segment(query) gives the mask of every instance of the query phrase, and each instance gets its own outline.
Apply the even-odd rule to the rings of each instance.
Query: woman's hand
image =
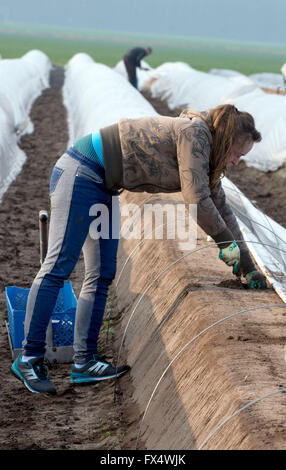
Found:
[[[231,244],[224,248],[221,248],[219,254],[219,258],[223,261],[229,266],[233,266],[233,271],[236,275],[236,270],[240,269],[239,268],[240,262],[240,250],[236,242],[232,242]]]
[[[253,270],[245,276],[248,286],[252,289],[267,289],[266,277],[263,274],[256,270]]]

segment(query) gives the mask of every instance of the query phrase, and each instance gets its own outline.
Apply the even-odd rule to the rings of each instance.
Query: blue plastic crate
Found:
[[[60,289],[58,297],[52,316],[52,329],[53,347],[72,346],[74,330],[75,316],[77,301],[70,282],[65,282],[64,287]],[[24,336],[24,323],[27,300],[30,289],[25,289],[14,286],[5,287],[8,315],[9,331],[13,349],[21,349]]]

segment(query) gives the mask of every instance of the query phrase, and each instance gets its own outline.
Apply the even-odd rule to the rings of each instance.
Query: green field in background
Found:
[[[199,70],[208,71],[212,68],[220,68],[236,70],[246,74],[266,72],[280,73],[281,66],[286,62],[285,45],[242,42],[212,39],[171,36],[163,36],[147,34],[84,30],[55,27],[22,25],[4,25],[0,23],[0,53],[3,58],[11,58],[20,57],[27,52],[33,49],[38,49],[47,54],[52,63],[59,65],[65,65],[74,54],[81,52],[89,54],[96,62],[100,62],[113,67],[129,48],[137,46],[146,46],[150,45],[153,49],[153,53],[146,59],[153,68],[165,62],[182,61]]]

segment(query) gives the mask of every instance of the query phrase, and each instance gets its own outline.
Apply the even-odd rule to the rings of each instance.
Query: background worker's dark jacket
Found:
[[[197,204],[197,222],[200,227],[217,242],[229,242],[234,239],[239,240],[243,238],[235,217],[230,206],[226,201],[225,194],[220,182],[213,192],[210,188],[210,158],[212,142],[212,135],[206,122],[201,117],[191,117],[191,113],[186,112],[186,117],[173,118],[164,116],[146,117],[135,119],[122,118],[116,125],[101,129],[101,133],[105,168],[105,176],[107,188],[112,189],[124,188],[130,191],[155,193],[160,192],[182,192],[185,203],[190,204]],[[243,273],[247,273],[254,269],[246,243],[239,243],[241,252]]]
[[[147,54],[146,50],[143,48],[137,47],[130,50],[126,53],[124,57],[124,61],[126,62],[126,61],[132,64],[136,67],[141,67],[141,61]]]

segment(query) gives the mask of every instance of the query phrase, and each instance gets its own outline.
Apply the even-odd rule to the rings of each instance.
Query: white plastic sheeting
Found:
[[[237,218],[245,240],[258,265],[280,297],[286,304],[286,229],[267,216],[261,211],[257,209],[229,179],[225,177],[222,182],[227,198]]]
[[[4,59],[0,60],[0,80],[1,84],[0,97],[0,200],[10,184],[18,174],[25,160],[25,153],[18,147],[17,142],[21,135],[28,132],[32,132],[33,126],[29,118],[30,109],[34,101],[40,94],[42,90],[48,86],[51,64],[47,56],[43,53],[36,50],[32,50],[19,59]]]
[[[234,104],[238,109],[247,111],[254,116],[257,129],[261,132],[263,140],[259,143],[255,144],[252,150],[246,156],[242,157],[247,166],[252,166],[262,171],[274,171],[283,165],[286,160],[286,97],[281,95],[266,94],[260,88],[251,93],[232,99],[226,101]]]
[[[72,134],[71,140],[99,128],[114,123],[122,116],[133,117],[158,114],[146,101],[125,79],[105,66],[95,63],[87,56],[81,54],[74,57],[68,64],[64,92],[65,100],[69,115],[70,127]],[[253,255],[260,267],[284,302],[286,301],[286,230],[253,206],[250,202],[228,179],[224,177],[223,184],[228,199],[238,219],[241,228],[247,241]],[[87,97],[84,96],[83,89],[86,89]],[[86,76],[90,77],[85,83],[84,79]]]
[[[14,125],[22,132],[27,130],[32,131],[33,128],[28,116],[32,103],[44,88],[48,86],[50,68],[51,64],[47,56],[43,53],[36,50],[32,50],[19,59],[4,59],[0,61],[0,75],[1,79],[0,102],[0,107],[4,105],[4,109],[7,110],[7,102],[9,107],[9,114],[13,113]]]
[[[237,71],[228,69],[210,69],[210,73],[217,75],[222,76],[233,79],[239,78],[241,79],[245,79],[254,83],[256,86],[272,90],[278,90],[283,89],[283,78],[282,74],[270,73],[262,73],[252,74],[247,76]]]
[[[65,84],[63,90],[64,103],[68,110],[68,120],[70,143],[81,137],[102,127],[110,125],[117,122],[122,117],[138,117],[157,114],[154,109],[133,86],[128,83],[122,76],[103,64],[96,63],[86,54],[81,53],[75,55],[66,66]]]
[[[283,85],[283,78],[282,74],[266,73],[260,73],[258,74],[250,74],[249,78],[260,87],[277,91],[278,90],[282,90],[282,92],[284,88]]]
[[[16,178],[21,169],[26,157],[23,151],[17,146],[17,136],[14,129],[13,115],[7,115],[0,104],[0,200],[12,181]]]
[[[285,79],[286,81],[286,64],[285,62],[281,68],[281,72],[283,77],[283,83]]]
[[[245,75],[237,71],[230,69],[211,69],[209,72],[209,73],[225,77],[226,78],[232,78],[239,77],[243,79],[248,77],[245,76]]]
[[[185,106],[200,110],[208,109],[216,106],[224,102],[229,99],[233,99],[253,90],[257,87],[250,81],[244,80],[235,80],[199,71],[191,68],[187,69],[174,67],[167,73],[162,74],[151,86],[152,96],[167,100],[170,109]]]

